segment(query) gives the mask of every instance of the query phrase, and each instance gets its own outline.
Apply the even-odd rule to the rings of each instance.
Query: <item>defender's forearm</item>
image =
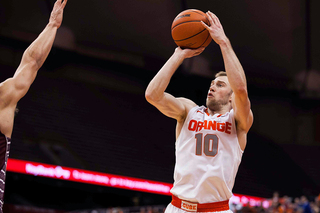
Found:
[[[33,41],[31,45],[27,48],[23,56],[24,57],[22,60],[26,59],[27,61],[34,60],[36,63],[38,69],[41,67],[49,54],[56,36],[56,33],[58,28],[55,26],[49,23],[45,28],[40,34],[35,41]]]

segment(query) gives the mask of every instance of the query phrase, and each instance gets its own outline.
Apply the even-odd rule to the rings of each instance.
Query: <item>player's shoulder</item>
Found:
[[[198,105],[197,104],[191,100],[187,98],[181,97],[176,98],[185,106],[187,112],[194,107]]]
[[[4,81],[0,83],[0,97],[4,95],[6,91],[8,91],[11,87],[12,82],[13,84],[13,79],[11,78],[9,78]]]
[[[187,98],[181,97],[177,97],[179,98],[175,98],[184,106],[184,112],[180,119],[177,121],[183,123],[188,115],[191,109],[195,107],[196,106],[198,105],[191,100]]]
[[[196,106],[198,104],[196,104],[191,100],[187,98],[181,97],[176,98],[181,102],[185,104]]]
[[[8,78],[0,83],[0,87],[1,89],[6,87],[9,86],[14,83],[14,79],[15,78],[12,77]]]

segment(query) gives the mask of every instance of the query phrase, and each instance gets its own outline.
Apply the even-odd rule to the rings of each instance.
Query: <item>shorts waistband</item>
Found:
[[[222,201],[218,202],[207,203],[201,204],[180,199],[174,195],[172,195],[172,200],[171,204],[176,207],[182,209],[186,211],[193,212],[208,212],[225,211],[229,210],[229,200]]]

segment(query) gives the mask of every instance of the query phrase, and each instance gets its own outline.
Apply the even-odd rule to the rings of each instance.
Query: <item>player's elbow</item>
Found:
[[[146,101],[150,103],[154,102],[154,98],[155,100],[153,93],[149,90],[147,89],[145,92],[145,99],[148,100]]]
[[[153,91],[152,89],[148,88],[147,89],[145,92],[145,97],[147,101],[151,104],[157,103],[160,99],[161,101],[161,99],[158,94]]]

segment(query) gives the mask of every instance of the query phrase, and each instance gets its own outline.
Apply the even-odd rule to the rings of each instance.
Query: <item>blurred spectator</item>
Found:
[[[316,202],[311,202],[310,204],[312,213],[319,213],[320,212],[319,209],[320,209]]]
[[[309,199],[313,202],[310,202],[306,196],[297,197],[293,199],[292,197],[286,196],[280,197],[278,192],[275,192],[272,198],[268,199],[270,204],[271,205],[267,208],[263,208],[260,204],[260,206],[252,206],[248,205],[244,206],[237,204],[231,204],[231,205],[230,209],[235,213],[320,213],[320,195],[315,197],[314,199]]]
[[[275,203],[279,203],[279,194],[277,191],[273,193],[272,202]]]
[[[300,205],[303,210],[303,213],[312,213],[311,209],[310,204],[306,196],[301,196],[300,201]]]
[[[298,210],[299,208],[300,210],[301,206],[300,198],[296,197],[294,200],[293,206],[294,212],[297,212]]]
[[[316,213],[320,213],[320,195],[316,197],[315,197],[314,201],[311,206],[312,210],[312,212]]]
[[[145,207],[141,207],[140,209],[140,213],[146,213],[146,211]]]

